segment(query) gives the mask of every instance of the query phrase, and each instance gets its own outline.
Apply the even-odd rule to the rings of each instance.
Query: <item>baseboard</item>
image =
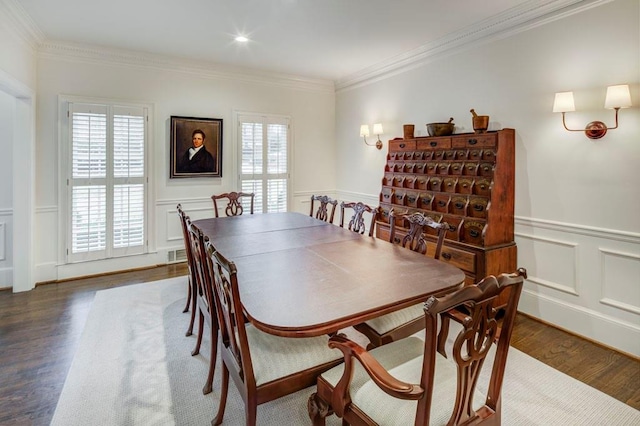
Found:
[[[579,336],[593,342],[623,353],[636,359],[640,358],[640,327],[586,308],[547,296],[536,294],[531,291],[523,290],[518,307],[519,311],[549,325]]]

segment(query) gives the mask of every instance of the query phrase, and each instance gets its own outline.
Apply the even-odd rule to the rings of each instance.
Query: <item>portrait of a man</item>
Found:
[[[171,116],[171,178],[188,177],[221,177],[221,162],[222,120]]]

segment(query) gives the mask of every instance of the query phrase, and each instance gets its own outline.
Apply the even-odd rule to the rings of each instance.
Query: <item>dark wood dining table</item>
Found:
[[[465,277],[463,270],[385,241],[362,235],[299,213],[288,212],[202,219],[193,222],[210,240],[214,248],[237,265],[240,296],[246,317],[255,326],[265,332],[286,337],[311,337],[335,332],[381,315],[401,309],[426,300],[432,295],[450,292],[462,285]]]

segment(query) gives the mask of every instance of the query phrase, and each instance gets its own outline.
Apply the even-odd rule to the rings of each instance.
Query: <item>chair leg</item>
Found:
[[[202,312],[200,311],[199,313],[198,330],[197,340],[196,345],[194,349],[191,353],[192,356],[198,355],[199,353],[203,335],[204,321],[204,316]]]
[[[254,398],[249,401],[246,402],[245,408],[246,422],[246,426],[254,426],[256,425],[257,417],[257,403],[255,399],[256,398]]]
[[[207,394],[212,392],[212,385],[214,377],[215,367],[217,356],[217,347],[218,333],[218,329],[212,321],[211,328],[210,326],[211,334],[210,338],[211,344],[210,359],[209,366],[209,370],[207,380],[203,389],[203,394]]]
[[[217,426],[221,424],[223,420],[226,404],[228,389],[229,376],[229,372],[226,366],[223,361],[222,367],[223,367],[222,375],[221,392],[220,403],[216,417],[212,421],[212,426]]]
[[[191,299],[191,316],[189,326],[185,336],[190,336],[192,335],[196,312],[196,305],[197,291],[195,287],[195,281],[190,277],[190,285],[191,291],[190,289]]]
[[[191,302],[191,287],[190,278],[188,281],[188,292],[186,301],[185,306],[182,312],[185,313],[189,311],[189,306]]]
[[[308,413],[311,420],[313,426],[324,426],[326,422],[326,417],[332,414],[333,412],[327,403],[322,399],[314,392],[309,398],[307,403]]]

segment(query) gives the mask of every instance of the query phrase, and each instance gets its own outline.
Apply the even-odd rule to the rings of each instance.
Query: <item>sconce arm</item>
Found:
[[[364,143],[368,146],[374,146],[379,150],[381,150],[383,145],[382,141],[378,138],[378,140],[374,143],[371,144],[367,142],[366,137],[367,136],[363,136],[364,140]]]
[[[605,123],[601,121],[593,121],[587,124],[584,129],[571,129],[567,127],[565,119],[565,112],[562,112],[562,121],[564,128],[568,131],[577,131],[584,132],[588,138],[593,139],[599,139],[603,137],[607,132],[609,130],[618,129],[618,117],[619,107],[615,107],[615,127],[607,127]]]

